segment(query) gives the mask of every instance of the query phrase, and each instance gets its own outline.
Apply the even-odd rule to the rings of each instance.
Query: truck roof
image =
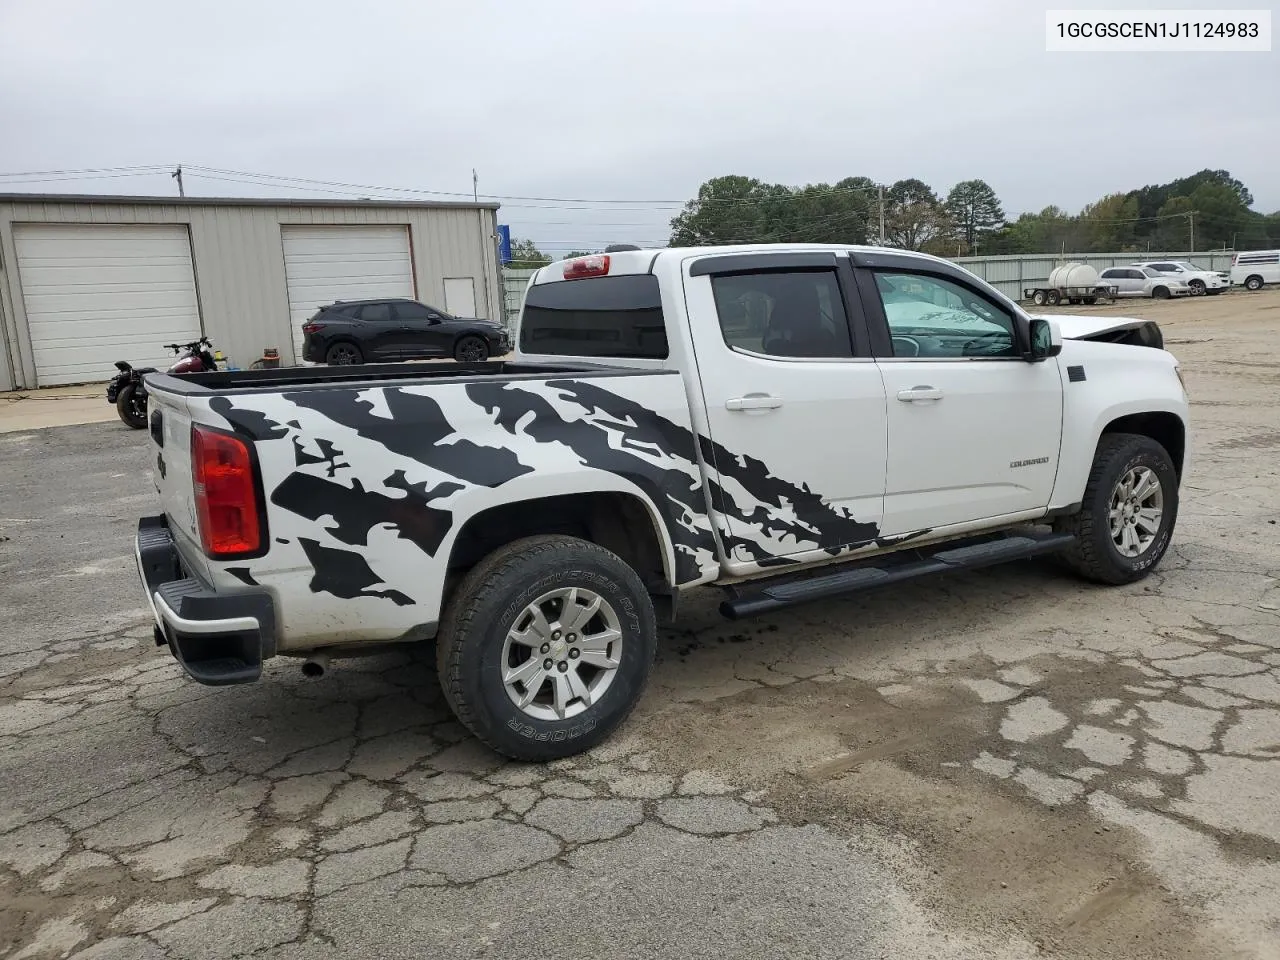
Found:
[[[868,245],[822,243],[764,243],[754,244],[655,248],[617,251],[591,256],[607,256],[609,260],[609,275],[651,273],[658,260],[681,259],[693,257],[744,254],[829,251],[835,253],[885,254],[900,257],[910,257],[932,262],[951,263],[942,258],[916,251]],[[566,259],[542,267],[533,276],[531,282],[535,284],[564,280],[565,265],[573,261]]]

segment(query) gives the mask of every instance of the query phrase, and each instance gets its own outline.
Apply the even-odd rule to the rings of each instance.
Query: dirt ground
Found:
[[[1280,646],[1280,290],[1187,300],[1076,307],[1063,312],[1155,318],[1183,366],[1193,402],[1192,460],[1172,550],[1147,582],[1113,590],[1078,583],[1045,561],[965,574],[728,624],[715,613],[716,594],[696,598],[662,638],[656,672],[637,712],[610,742],[587,756],[543,767],[505,763],[477,746],[447,715],[429,657],[415,651],[337,663],[322,681],[305,680],[293,661],[271,661],[260,684],[217,690],[182,680],[173,661],[153,647],[130,551],[135,517],[154,508],[142,437],[117,422],[0,435],[0,800],[0,959],[242,957],[508,957],[1273,958],[1280,957]]]

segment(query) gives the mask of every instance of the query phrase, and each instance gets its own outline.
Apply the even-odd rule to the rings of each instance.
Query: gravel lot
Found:
[[[144,435],[115,422],[0,434],[0,868],[0,958],[183,958],[645,957],[965,958],[1062,957],[1280,957],[1280,412],[1280,291],[1072,310],[1155,318],[1184,365],[1195,403],[1192,470],[1173,547],[1157,575],[1129,589],[1081,586],[1044,562],[963,575],[734,624],[718,619],[711,594],[689,605],[678,629],[665,632],[655,676],[641,707],[615,739],[588,757],[543,767],[503,763],[448,719],[429,658],[415,651],[336,663],[324,680],[304,680],[294,660],[271,661],[261,684],[225,689],[196,686],[153,643],[130,552],[136,516],[154,510]]]

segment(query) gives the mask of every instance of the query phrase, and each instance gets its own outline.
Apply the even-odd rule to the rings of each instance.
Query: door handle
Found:
[[[897,400],[905,402],[928,401],[939,400],[943,399],[943,391],[928,385],[919,385],[910,389],[902,390],[897,393]]]
[[[783,402],[782,398],[764,394],[754,394],[742,397],[728,399],[725,403],[726,410],[735,411],[765,410],[778,408],[782,406]]]

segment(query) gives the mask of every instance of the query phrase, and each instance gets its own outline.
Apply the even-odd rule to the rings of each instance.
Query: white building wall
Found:
[[[264,348],[275,346],[285,364],[294,361],[281,232],[282,224],[389,224],[409,227],[417,298],[443,307],[445,278],[472,276],[475,282],[477,315],[484,318],[503,320],[503,300],[495,247],[496,209],[477,205],[208,200],[158,201],[143,198],[21,197],[0,196],[0,313],[4,336],[0,340],[0,389],[27,388],[37,384],[13,238],[13,223],[168,223],[189,225],[198,296],[205,332],[225,354],[243,368],[261,355]],[[102,379],[111,376],[113,357],[104,357]]]

